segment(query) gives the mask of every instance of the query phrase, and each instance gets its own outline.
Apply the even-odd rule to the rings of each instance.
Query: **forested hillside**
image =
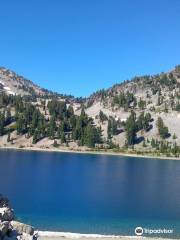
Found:
[[[0,147],[38,148],[53,149],[88,150],[129,152],[142,154],[146,153],[151,154],[171,156],[180,156],[180,66],[177,66],[175,69],[167,73],[162,73],[158,75],[137,77],[116,85],[109,89],[96,92],[86,99],[55,93],[41,88],[30,81],[5,68],[0,68]]]

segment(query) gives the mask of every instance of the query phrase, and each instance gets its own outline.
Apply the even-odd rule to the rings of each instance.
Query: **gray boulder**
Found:
[[[33,235],[34,233],[34,228],[32,226],[18,222],[19,221],[11,221],[11,225],[13,229],[13,231],[17,231],[18,234],[24,234],[24,233],[29,235]]]
[[[0,238],[3,238],[8,232],[11,228],[9,222],[7,221],[3,221],[5,222],[0,222]]]
[[[3,207],[1,208],[0,209],[0,220],[3,221],[12,221],[14,218],[14,212],[11,208],[7,207]]]
[[[24,234],[20,236],[17,237],[19,237],[18,240],[34,240],[34,237],[32,235]]]

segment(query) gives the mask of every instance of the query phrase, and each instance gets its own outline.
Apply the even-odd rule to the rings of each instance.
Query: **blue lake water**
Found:
[[[166,228],[175,230],[173,235],[165,235],[168,237],[180,237],[180,161],[148,159],[102,155],[63,153],[37,152],[0,150],[0,193],[6,195],[11,200],[11,204],[15,210],[17,218],[38,228],[44,230],[61,231],[87,233],[134,235],[134,227],[141,226],[147,228]]]

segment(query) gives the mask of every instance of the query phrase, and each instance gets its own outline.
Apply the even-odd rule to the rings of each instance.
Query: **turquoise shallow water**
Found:
[[[174,161],[125,157],[102,155],[63,153],[11,151],[0,151],[0,152],[0,192],[9,197],[19,219],[33,225],[37,228],[43,230],[61,231],[85,233],[113,234],[122,235],[134,235],[134,231],[135,227],[140,226],[147,228],[166,228],[175,230],[173,234],[162,236],[180,238],[180,161]]]

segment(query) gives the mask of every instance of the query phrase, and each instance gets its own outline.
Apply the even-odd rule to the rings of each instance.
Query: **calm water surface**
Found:
[[[133,235],[135,226],[140,226],[148,228],[166,228],[173,229],[174,233],[170,237],[180,237],[180,161],[174,161],[125,157],[102,155],[39,152],[7,151],[0,151],[0,192],[9,197],[16,214],[19,219],[36,227],[43,230],[50,230],[74,232],[89,233]]]

